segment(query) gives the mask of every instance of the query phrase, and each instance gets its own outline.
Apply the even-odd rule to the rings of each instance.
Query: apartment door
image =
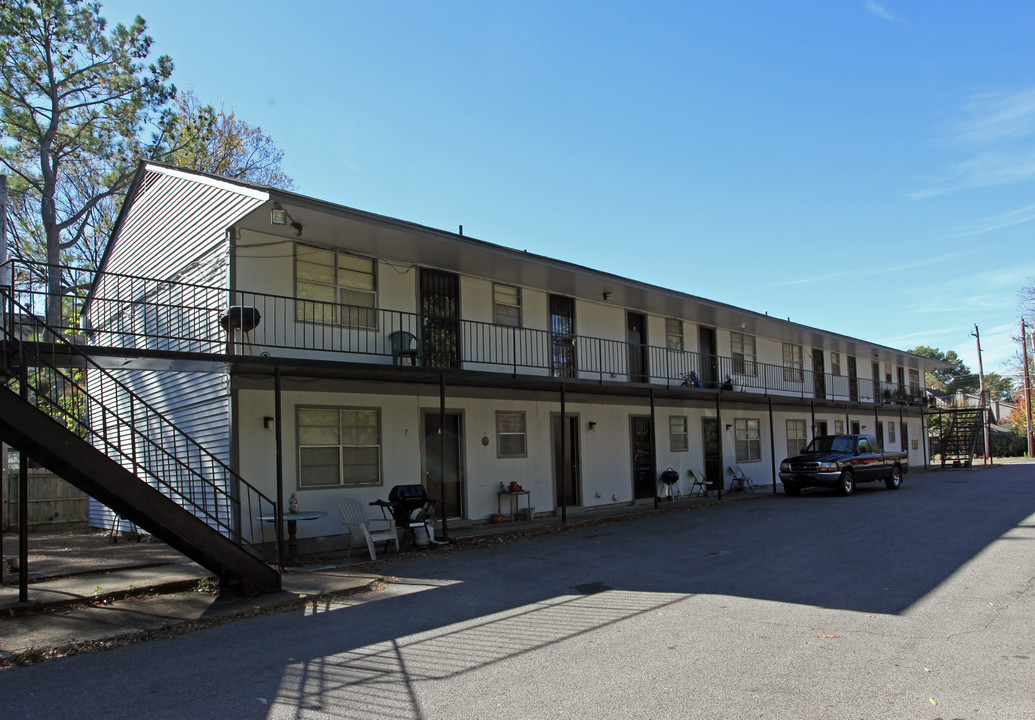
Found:
[[[633,494],[635,499],[648,498],[654,497],[657,493],[656,484],[652,470],[653,447],[650,416],[633,416],[631,420],[632,440],[632,458]]]
[[[699,326],[700,379],[704,388],[717,388],[718,368],[716,333],[714,328]]]
[[[855,402],[859,401],[858,373],[857,366],[857,359],[853,356],[847,356],[847,369],[849,385],[849,395],[850,401]]]
[[[630,382],[647,382],[648,376],[648,350],[646,334],[646,319],[643,314],[632,312],[627,312],[628,373]]]
[[[563,504],[570,507],[579,505],[580,467],[579,428],[577,416],[565,416],[563,424],[560,415],[556,415],[551,418],[553,442],[554,470],[554,479],[556,491],[556,502],[558,507]]]
[[[571,297],[556,295],[549,295],[549,304],[551,339],[552,366],[554,375],[558,377],[574,377],[576,366],[575,329],[574,301]]]
[[[459,279],[456,274],[423,268],[420,269],[420,305],[422,316],[422,348],[424,365],[429,367],[448,368],[458,368],[460,355],[459,311]]]
[[[900,430],[901,444],[901,449],[907,453],[910,451],[908,433],[908,424],[902,421]]]
[[[463,505],[462,481],[463,477],[461,440],[462,416],[459,412],[447,413],[443,424],[441,415],[437,412],[425,412],[423,418],[424,460],[424,484],[427,489],[429,498],[439,500],[435,515],[442,517],[462,517]]]
[[[812,348],[813,367],[814,389],[815,398],[824,399],[826,395],[826,382],[824,352],[822,348]]]
[[[874,402],[879,402],[882,396],[881,389],[884,384],[882,381],[883,379],[880,374],[880,364],[877,362],[872,362],[873,386],[873,393],[872,397]]]
[[[715,418],[702,418],[702,440],[705,477],[712,488],[716,488],[723,482],[722,454],[719,421]]]

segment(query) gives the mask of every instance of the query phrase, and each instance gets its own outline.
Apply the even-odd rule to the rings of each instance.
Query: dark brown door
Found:
[[[656,484],[654,480],[652,469],[652,459],[653,449],[650,416],[635,416],[631,418],[632,424],[632,465],[634,498],[638,499],[655,497],[656,493]]]
[[[462,459],[460,443],[462,420],[461,415],[446,413],[444,425],[438,413],[425,413],[424,418],[425,484],[429,498],[437,499],[436,516],[441,517],[462,517]]]
[[[851,402],[857,402],[859,397],[857,362],[855,356],[847,356],[847,369],[849,384],[849,397]]]
[[[704,474],[711,488],[716,488],[722,483],[723,477],[721,441],[719,426],[719,421],[715,418],[702,418],[702,440],[704,459]]]
[[[814,387],[815,398],[824,399],[826,395],[826,381],[825,370],[824,351],[820,348],[812,348],[813,365]]]
[[[552,363],[554,375],[558,377],[574,377],[576,365],[574,301],[571,297],[550,294],[549,299]]]
[[[460,355],[459,311],[459,280],[456,274],[422,268],[420,272],[420,303],[422,318],[422,349],[424,364],[429,367],[448,368],[458,368]]]
[[[554,468],[554,477],[556,489],[556,500],[558,507],[562,505],[571,506],[579,505],[580,462],[578,417],[566,416],[562,424],[560,416],[553,416],[552,421]]]
[[[900,430],[901,442],[901,449],[908,453],[910,449],[908,442],[908,424],[902,421]]]
[[[873,384],[873,395],[872,397],[874,402],[880,402],[882,397],[881,389],[883,385],[880,373],[880,366],[878,362],[872,362]]]
[[[647,382],[648,377],[648,351],[646,333],[646,317],[641,313],[627,312],[628,373],[630,382]]]
[[[699,326],[700,379],[704,388],[717,388],[718,369],[717,364],[718,359],[716,353],[716,332],[714,328]]]

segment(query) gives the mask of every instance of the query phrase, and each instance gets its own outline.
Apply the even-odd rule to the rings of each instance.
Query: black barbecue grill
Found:
[[[435,506],[437,501],[429,498],[426,487],[417,483],[409,485],[397,485],[391,488],[387,500],[379,500],[369,503],[381,507],[383,513],[390,513],[394,520],[397,528],[413,533],[416,540],[415,528],[423,527],[430,541],[434,543],[432,526]]]

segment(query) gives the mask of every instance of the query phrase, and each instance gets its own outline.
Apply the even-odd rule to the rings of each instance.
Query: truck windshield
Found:
[[[805,449],[805,453],[816,453],[837,452],[854,453],[856,449],[853,438],[845,436],[821,436],[813,439]]]

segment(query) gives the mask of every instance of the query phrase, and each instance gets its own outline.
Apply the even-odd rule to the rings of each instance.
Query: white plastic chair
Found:
[[[339,511],[350,534],[349,546],[346,558],[350,555],[356,540],[360,537],[364,538],[370,555],[371,560],[376,560],[375,542],[384,541],[386,552],[389,544],[394,542],[397,555],[401,549],[394,519],[390,518],[376,519],[369,519],[359,501],[353,498],[343,498],[338,504]],[[374,524],[388,527],[375,529]]]
[[[754,492],[755,486],[751,480],[742,470],[738,465],[731,465],[728,469],[731,476],[730,491],[733,491],[735,484],[738,485],[740,490]]]

